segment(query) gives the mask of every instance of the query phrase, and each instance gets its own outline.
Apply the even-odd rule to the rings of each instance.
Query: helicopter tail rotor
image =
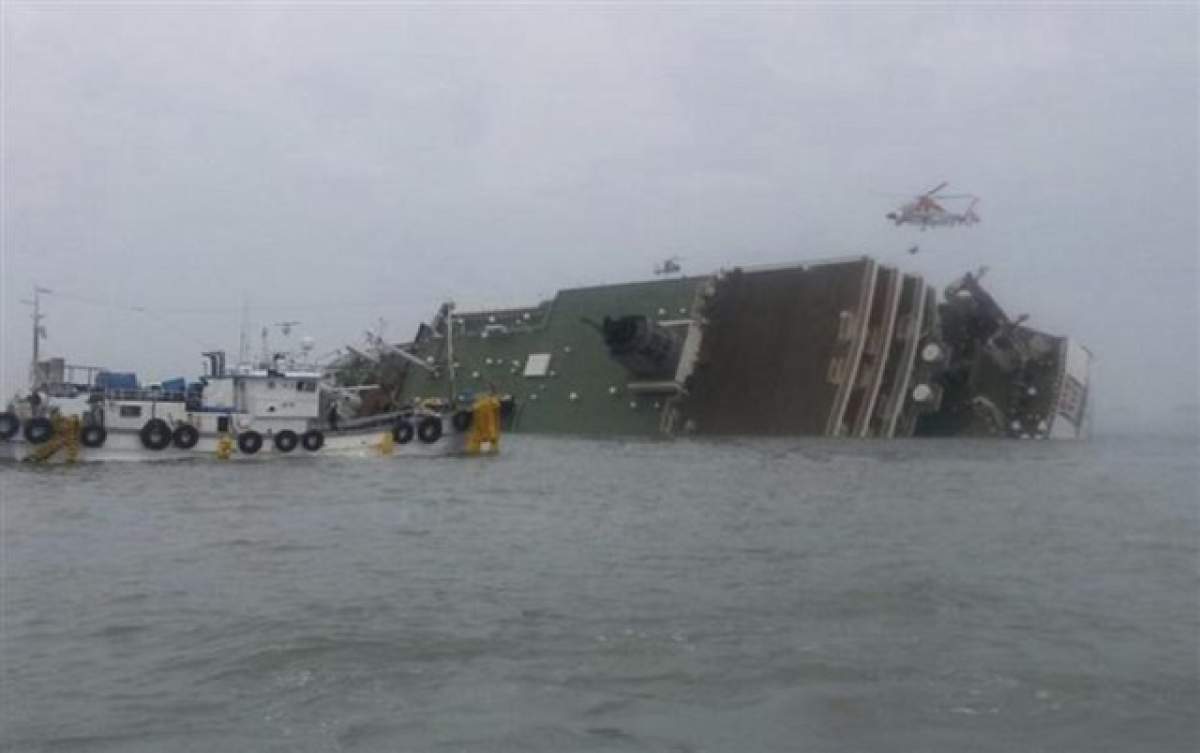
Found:
[[[972,224],[980,222],[980,218],[974,211],[980,200],[978,197],[972,197],[971,201],[964,213],[964,221],[969,224]]]

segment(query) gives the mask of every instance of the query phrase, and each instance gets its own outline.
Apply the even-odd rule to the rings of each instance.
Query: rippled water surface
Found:
[[[1088,444],[932,442],[823,442],[657,443],[513,438],[499,459],[410,461],[357,459],[225,464],[111,465],[62,469],[0,468],[2,571],[0,575],[0,749],[16,751],[1191,751],[1198,749],[1197,445],[1193,442],[1098,441]]]

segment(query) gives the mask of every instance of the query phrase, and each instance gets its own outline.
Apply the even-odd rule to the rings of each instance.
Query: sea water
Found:
[[[317,459],[238,463],[115,464],[48,469],[0,467],[0,749],[8,751],[658,751],[1195,751],[1200,745],[1197,447],[1195,440],[1101,439],[1087,443],[936,441],[861,442],[816,440],[636,442],[510,437],[498,458],[469,460]]]

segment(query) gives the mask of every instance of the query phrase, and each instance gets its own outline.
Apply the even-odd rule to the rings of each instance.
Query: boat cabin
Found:
[[[206,412],[242,413],[257,419],[273,420],[284,419],[314,419],[320,416],[320,375],[313,373],[291,373],[265,371],[232,374],[206,378],[201,397],[200,410]]]

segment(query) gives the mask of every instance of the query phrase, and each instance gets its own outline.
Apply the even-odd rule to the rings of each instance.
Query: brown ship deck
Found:
[[[708,325],[683,412],[686,424],[705,434],[826,434],[830,426],[839,426],[855,381],[864,343],[877,268],[874,260],[860,258],[783,268],[732,271],[720,281],[704,312]]]

